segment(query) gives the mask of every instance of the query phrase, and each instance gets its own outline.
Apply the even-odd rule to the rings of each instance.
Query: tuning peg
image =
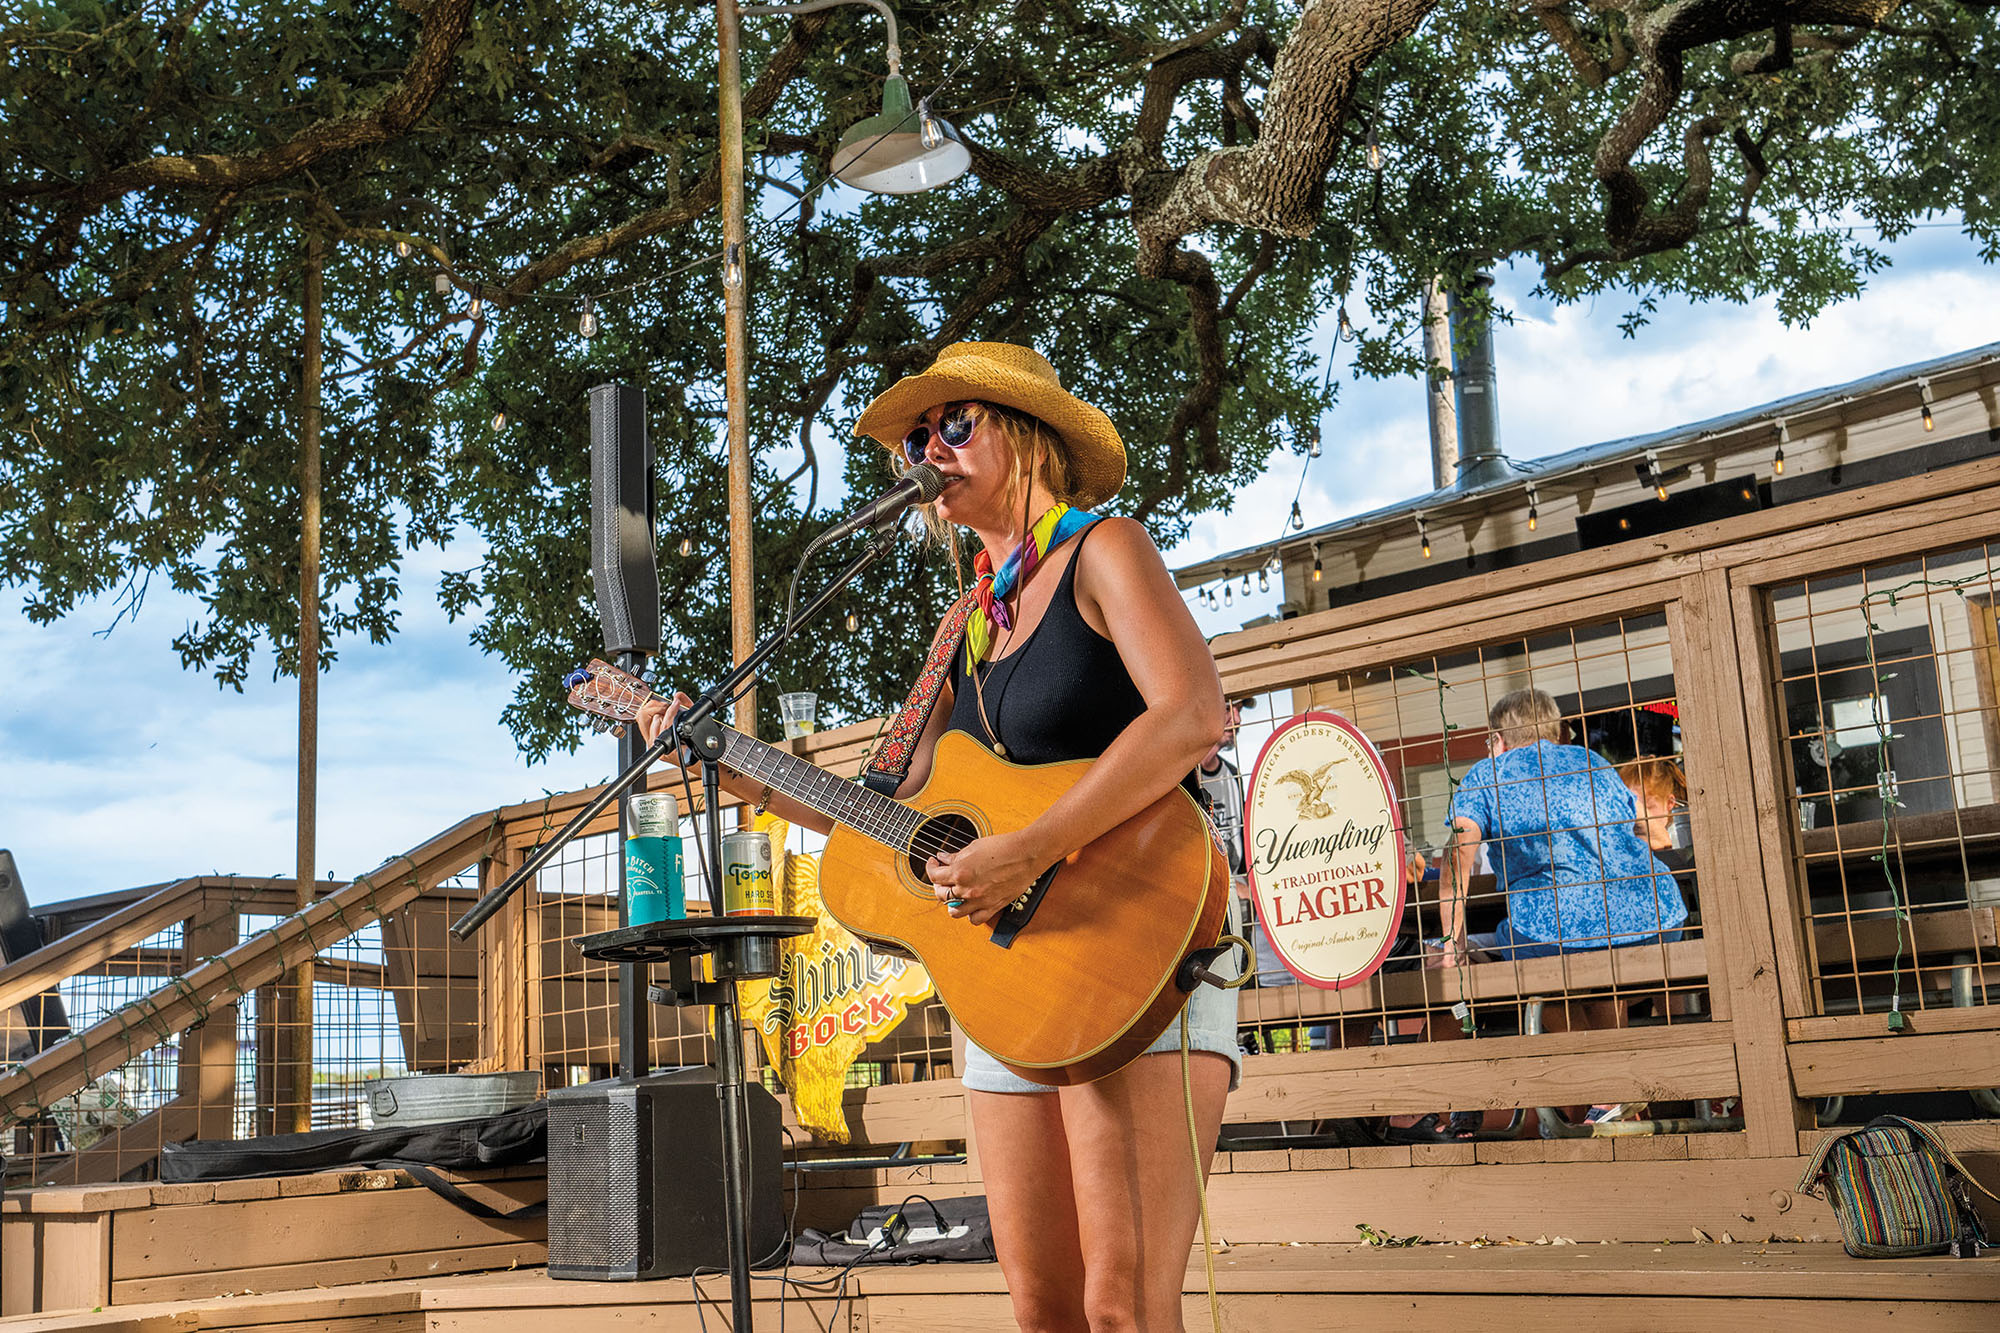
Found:
[[[626,733],[626,727],[622,724],[612,725],[610,729],[612,736],[622,739]]]

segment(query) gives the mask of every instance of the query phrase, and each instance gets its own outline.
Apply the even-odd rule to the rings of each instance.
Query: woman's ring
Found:
[[[957,911],[965,907],[966,903],[965,899],[954,897],[945,899],[945,905],[949,911]]]

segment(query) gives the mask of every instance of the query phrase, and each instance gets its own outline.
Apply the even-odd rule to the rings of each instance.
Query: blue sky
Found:
[[[13,849],[31,900],[42,903],[201,873],[290,875],[294,862],[296,682],[254,678],[241,695],[182,670],[169,642],[196,614],[191,603],[155,586],[139,617],[100,637],[117,615],[107,598],[50,627],[33,626],[19,612],[19,594],[0,603],[0,673],[10,684],[0,708],[0,845]],[[1522,459],[1695,420],[2000,338],[2000,269],[1981,266],[1974,247],[1952,228],[1930,228],[1888,248],[1896,263],[1861,296],[1802,328],[1785,328],[1768,302],[1746,307],[1666,303],[1635,341],[1617,331],[1629,302],[1613,297],[1563,309],[1528,299],[1529,275],[1499,274],[1498,293],[1517,320],[1495,334],[1502,449]],[[513,688],[508,668],[469,646],[467,623],[447,624],[434,599],[439,571],[468,563],[466,550],[417,552],[405,566],[404,630],[386,647],[347,643],[321,687],[318,861],[321,876],[361,874],[476,810],[603,780],[615,766],[615,742],[606,736],[531,768],[497,719]],[[1430,490],[1423,392],[1418,381],[1354,382],[1341,363],[1341,404],[1323,421],[1324,454],[1309,467],[1300,501],[1309,526]],[[1167,558],[1176,566],[1281,533],[1300,479],[1300,460],[1288,453],[1239,496],[1231,511],[1205,517]],[[1196,614],[1208,634],[1227,630],[1274,608],[1276,592]]]

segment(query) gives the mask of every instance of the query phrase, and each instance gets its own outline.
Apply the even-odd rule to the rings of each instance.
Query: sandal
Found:
[[[1483,1130],[1484,1120],[1484,1112],[1455,1112],[1450,1113],[1449,1121],[1442,1137],[1444,1141],[1471,1141]]]

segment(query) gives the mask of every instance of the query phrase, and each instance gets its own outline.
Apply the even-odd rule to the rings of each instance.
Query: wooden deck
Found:
[[[1555,1325],[1604,1329],[1758,1328],[1762,1333],[1884,1327],[1964,1331],[2000,1327],[2000,1260],[1855,1261],[1830,1244],[1555,1244],[1437,1245],[1392,1249],[1361,1245],[1235,1246],[1216,1256],[1215,1279],[1223,1326],[1235,1333],[1258,1333],[1382,1325],[1408,1330],[1514,1329]],[[130,1333],[194,1330],[474,1330],[478,1333],[647,1327],[690,1331],[730,1328],[727,1278],[630,1283],[556,1282],[537,1269],[123,1307],[109,1311],[0,1320],[6,1330],[113,1330]],[[1014,1328],[997,1266],[982,1264],[865,1269],[848,1277],[844,1298],[838,1291],[789,1290],[782,1315],[787,1328],[848,1333],[927,1333],[941,1327],[972,1333]],[[1199,1254],[1187,1272],[1184,1322],[1191,1331],[1212,1327]],[[757,1326],[779,1327],[779,1274],[757,1276]],[[832,1270],[799,1270],[790,1275],[801,1283],[830,1283]]]

